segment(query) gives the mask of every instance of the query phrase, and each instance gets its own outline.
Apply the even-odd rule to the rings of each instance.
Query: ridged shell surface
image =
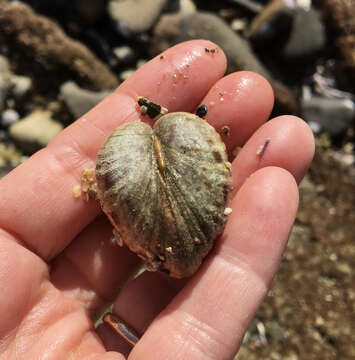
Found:
[[[99,151],[96,168],[96,177],[98,185],[98,194],[103,209],[120,235],[122,241],[134,252],[144,259],[149,269],[154,270],[159,269],[168,272],[171,276],[179,278],[192,275],[199,267],[203,259],[213,247],[214,242],[223,230],[226,220],[224,211],[231,186],[231,175],[225,147],[218,133],[204,120],[190,113],[178,112],[162,116],[155,124],[153,129],[143,122],[133,122],[127,123],[114,130]]]

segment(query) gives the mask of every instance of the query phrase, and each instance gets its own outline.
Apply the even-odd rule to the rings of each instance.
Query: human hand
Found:
[[[215,45],[207,41],[198,40],[180,44],[166,51],[163,58],[157,57],[141,68],[100,104],[65,130],[44,149],[40,151],[0,181],[0,286],[2,293],[0,300],[0,359],[121,359],[130,352],[130,359],[231,359],[236,352],[249,323],[267,292],[276,272],[296,214],[298,203],[297,183],[301,180],[313,156],[314,146],[312,133],[304,121],[292,116],[281,116],[266,122],[273,106],[273,95],[270,85],[261,76],[248,72],[240,72],[223,77],[226,61],[222,51],[206,52],[205,47],[216,49]],[[234,191],[231,197],[232,213],[229,217],[224,233],[197,273],[189,281],[172,279],[161,273],[145,273],[127,286],[116,301],[115,310],[119,315],[144,335],[132,350],[106,327],[102,326],[98,331],[106,346],[114,351],[107,352],[93,328],[91,317],[97,308],[109,301],[140,260],[125,248],[120,248],[111,244],[111,226],[94,201],[88,203],[73,197],[71,188],[79,183],[82,169],[94,167],[98,149],[111,131],[124,122],[140,119],[135,102],[140,94],[174,111],[195,111],[199,104],[207,104],[208,112],[205,118],[219,131],[226,125],[230,127],[230,136],[222,135],[229,153],[237,146],[243,146],[232,166]],[[257,151],[267,138],[272,139],[263,156],[257,156]]]

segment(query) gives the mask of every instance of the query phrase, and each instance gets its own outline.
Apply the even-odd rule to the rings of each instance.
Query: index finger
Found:
[[[201,40],[196,40],[177,45],[152,60],[139,70],[95,108],[67,128],[44,149],[40,151],[0,181],[0,227],[15,235],[19,241],[43,258],[49,260],[65,248],[78,233],[98,215],[99,207],[94,203],[86,203],[73,198],[72,187],[79,184],[82,168],[93,168],[98,150],[109,133],[123,122],[140,120],[136,105],[137,96],[143,95],[173,111],[188,111],[194,109],[213,84],[224,74],[226,65],[225,56],[220,49],[211,56],[204,51],[206,47],[217,47],[212,42]]]

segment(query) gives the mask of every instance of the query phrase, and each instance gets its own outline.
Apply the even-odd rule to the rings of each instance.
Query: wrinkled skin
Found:
[[[293,116],[283,116],[267,121],[273,105],[273,95],[270,85],[259,75],[247,72],[236,73],[223,77],[226,65],[224,54],[219,50],[212,54],[203,49],[217,46],[207,41],[199,40],[181,44],[166,51],[163,58],[157,57],[142,67],[98,106],[66,129],[45,149],[39,152],[0,181],[0,286],[2,293],[0,300],[0,359],[113,359],[122,359],[129,354],[131,360],[230,359],[238,349],[247,327],[267,292],[279,265],[298,206],[298,183],[302,178],[313,156],[314,146],[312,133],[303,121]],[[169,278],[160,272],[147,272],[127,286],[116,301],[114,311],[144,335],[132,350],[104,326],[95,333],[91,319],[93,312],[111,298],[136,266],[139,258],[128,250],[111,244],[112,227],[105,216],[98,216],[102,210],[96,202],[86,202],[73,197],[72,188],[79,183],[83,168],[93,168],[98,151],[111,131],[123,123],[141,119],[135,102],[138,95],[147,96],[172,111],[188,111],[193,113],[203,103],[208,105],[207,121],[219,131],[224,126],[230,126],[230,137],[223,137],[229,155],[236,146],[244,146],[232,164],[233,184],[230,206],[233,210],[223,234],[196,274],[186,281]],[[267,137],[272,139],[261,159],[255,154]],[[188,77],[176,79],[172,75],[184,71]]]

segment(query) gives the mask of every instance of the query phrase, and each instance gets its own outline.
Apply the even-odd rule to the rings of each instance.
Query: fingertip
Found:
[[[140,95],[145,96],[169,109],[169,112],[176,111],[192,111],[214,83],[224,75],[226,68],[226,58],[222,49],[210,41],[206,40],[193,40],[180,43],[166,50],[148,62],[140,68],[125,81],[116,91],[130,94],[134,98]]]
[[[307,123],[302,119],[296,116],[290,115],[284,115],[275,118],[270,121],[270,128],[277,129],[277,142],[274,142],[278,148],[273,150],[277,153],[275,157],[275,163],[269,165],[276,165],[284,168],[293,174],[298,184],[302,180],[310,165],[314,156],[315,150],[315,144],[313,132]]]
[[[212,125],[213,125],[220,134],[227,147],[230,154],[236,146],[243,145],[248,139],[261,125],[267,121],[272,110],[274,100],[272,88],[266,79],[260,75],[247,71],[240,71],[225,76],[214,84],[202,101],[208,108],[208,112],[204,118]],[[225,128],[229,129],[227,133],[223,132]]]
[[[314,156],[315,150],[315,141],[313,132],[309,125],[301,118],[297,116],[291,115],[282,115],[271,120],[276,124],[286,123],[288,127],[284,127],[289,133],[293,133],[296,137],[299,133],[302,137],[302,143],[304,159],[305,163],[310,164]]]
[[[293,175],[298,184],[305,175],[314,155],[314,138],[311,130],[307,124],[301,119],[295,116],[285,115],[275,118],[262,125],[252,136],[238,154],[237,158],[233,162],[232,170],[234,179],[234,190],[233,197],[247,177],[257,170],[264,167],[273,166],[283,168]],[[263,149],[261,153],[259,149]]]

